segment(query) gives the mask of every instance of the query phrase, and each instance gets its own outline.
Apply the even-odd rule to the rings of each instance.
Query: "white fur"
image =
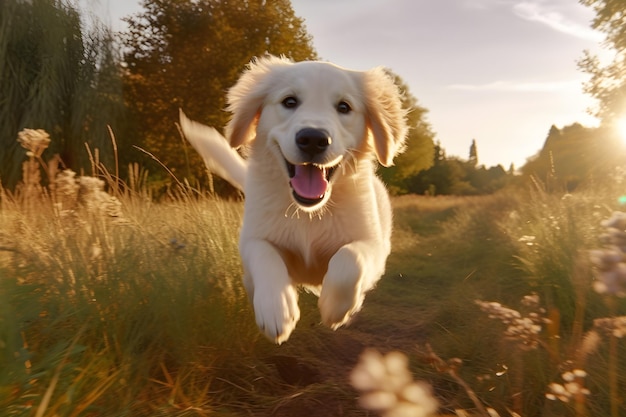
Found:
[[[395,155],[402,150],[407,129],[398,89],[385,71],[379,68],[363,72],[347,70],[326,62],[307,62],[293,63],[283,58],[267,57],[253,61],[228,94],[229,111],[234,115],[226,128],[226,139],[213,129],[188,120],[181,111],[181,125],[186,137],[204,158],[208,167],[245,192],[244,218],[240,238],[240,251],[244,268],[244,283],[254,307],[257,324],[270,340],[280,343],[288,339],[299,318],[297,286],[304,286],[320,295],[318,303],[323,323],[335,329],[344,324],[360,309],[366,292],[373,288],[384,272],[386,259],[390,252],[391,208],[387,191],[375,174],[376,159],[385,166],[391,165]],[[306,163],[308,157],[296,146],[295,135],[303,128],[325,129],[333,140],[324,152],[316,157],[315,165],[335,169],[324,197],[314,204],[301,204],[292,194],[286,161],[295,165]],[[299,103],[296,108],[286,108],[282,103],[286,96],[296,97]],[[243,159],[232,147],[248,146],[248,159]],[[338,103],[346,101],[352,109],[347,113],[338,111]]]

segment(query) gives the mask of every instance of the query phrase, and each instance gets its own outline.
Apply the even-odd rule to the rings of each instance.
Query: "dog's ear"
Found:
[[[404,144],[408,129],[406,118],[406,112],[402,107],[402,103],[400,91],[391,77],[384,68],[375,68],[364,73],[364,84],[366,108],[368,124],[374,143],[374,150],[379,161],[385,167],[393,165],[393,158],[404,150]]]
[[[236,148],[254,139],[255,135],[255,128],[267,94],[271,88],[271,78],[269,74],[274,67],[292,64],[288,59],[268,56],[252,60],[237,82],[229,91],[227,95],[227,110],[232,113],[232,117],[225,129],[225,135],[231,146]]]

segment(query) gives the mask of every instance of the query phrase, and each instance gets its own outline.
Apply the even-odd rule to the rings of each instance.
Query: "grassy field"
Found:
[[[431,383],[442,415],[486,415],[486,407],[503,416],[625,416],[626,368],[625,347],[617,328],[593,320],[626,315],[625,299],[593,291],[594,275],[587,251],[601,246],[602,221],[618,210],[623,184],[613,181],[571,195],[549,194],[534,186],[482,197],[403,197],[394,199],[395,232],[386,276],[368,296],[363,309],[350,325],[333,332],[321,325],[314,295],[301,294],[302,317],[289,342],[277,347],[261,337],[241,284],[237,242],[242,213],[242,203],[220,201],[183,186],[175,188],[157,204],[135,181],[122,191],[89,177],[75,177],[65,172],[51,187],[41,188],[36,180],[27,181],[19,192],[0,194],[0,409],[5,416],[373,416],[358,406],[358,392],[350,386],[349,375],[364,348],[406,353],[415,379]],[[577,376],[575,382],[591,392],[572,395],[561,374],[584,368],[587,378]],[[507,322],[500,313],[505,305],[519,312],[522,321]],[[558,384],[566,390],[553,401],[545,395]],[[496,302],[489,313],[477,300]]]

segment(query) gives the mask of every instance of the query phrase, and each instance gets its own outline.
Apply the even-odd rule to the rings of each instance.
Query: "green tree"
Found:
[[[394,79],[402,94],[403,100],[403,108],[407,110],[407,121],[409,126],[409,130],[406,143],[407,146],[405,151],[394,159],[394,165],[390,167],[380,169],[380,175],[387,184],[392,192],[398,194],[403,194],[408,192],[406,181],[411,177],[424,170],[430,168],[433,164],[433,156],[435,152],[435,148],[434,139],[435,135],[426,119],[427,109],[419,105],[417,100],[410,92],[408,87],[398,75],[389,72]]]
[[[121,87],[118,63],[112,35],[109,30],[94,21],[88,30],[81,19],[81,12],[69,2],[53,0],[5,0],[0,3],[0,177],[4,186],[13,187],[19,179],[24,152],[16,142],[18,132],[24,128],[44,128],[51,136],[52,142],[44,157],[59,153],[65,165],[77,171],[91,169],[84,143],[93,148],[101,148],[103,157],[112,154],[107,124],[115,125],[122,112]]]
[[[227,123],[228,116],[224,111],[226,90],[235,83],[239,75],[251,58],[265,54],[284,55],[296,61],[317,58],[301,18],[296,17],[289,0],[143,0],[144,11],[126,19],[130,29],[124,35],[126,50],[124,60],[127,67],[124,81],[126,98],[138,144],[155,155],[177,175],[201,179],[204,175],[203,164],[194,151],[189,153],[176,128],[179,108],[183,108],[191,118],[219,128]]]
[[[466,194],[476,194],[469,183],[465,179],[465,163],[457,158],[445,158],[436,161],[431,167],[426,170],[422,171],[407,180],[409,191],[416,194],[435,195]]]
[[[580,68],[592,76],[585,87],[587,92],[598,100],[597,115],[608,128],[617,118],[626,117],[626,2],[622,0],[579,0],[582,4],[592,8],[596,14],[591,26],[607,35],[605,43],[608,47],[616,52],[614,59],[606,65],[602,65],[598,57],[593,55],[586,51],[584,57],[579,63]]]
[[[470,150],[470,159],[465,161],[455,157],[448,158],[438,140],[434,145],[433,162],[431,167],[416,174],[407,179],[406,183],[409,192],[417,194],[436,195],[471,195],[492,193],[506,186],[514,176],[513,172],[507,173],[501,165],[488,168],[484,166],[477,167],[477,158],[472,159],[472,154]],[[474,140],[471,147],[476,148]]]

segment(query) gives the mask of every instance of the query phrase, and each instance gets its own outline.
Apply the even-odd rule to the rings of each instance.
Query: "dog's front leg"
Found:
[[[289,276],[284,262],[277,249],[270,243],[264,240],[255,239],[242,243],[240,249],[245,271],[244,283],[251,299],[254,309],[257,324],[269,339],[279,344],[287,340],[295,327],[300,315],[298,304],[298,293]]]
[[[323,323],[335,329],[346,323],[354,314],[360,310],[366,292],[374,286],[384,272],[387,253],[377,243],[364,241],[355,241],[340,248],[330,260],[327,272],[324,279],[318,303]]]

